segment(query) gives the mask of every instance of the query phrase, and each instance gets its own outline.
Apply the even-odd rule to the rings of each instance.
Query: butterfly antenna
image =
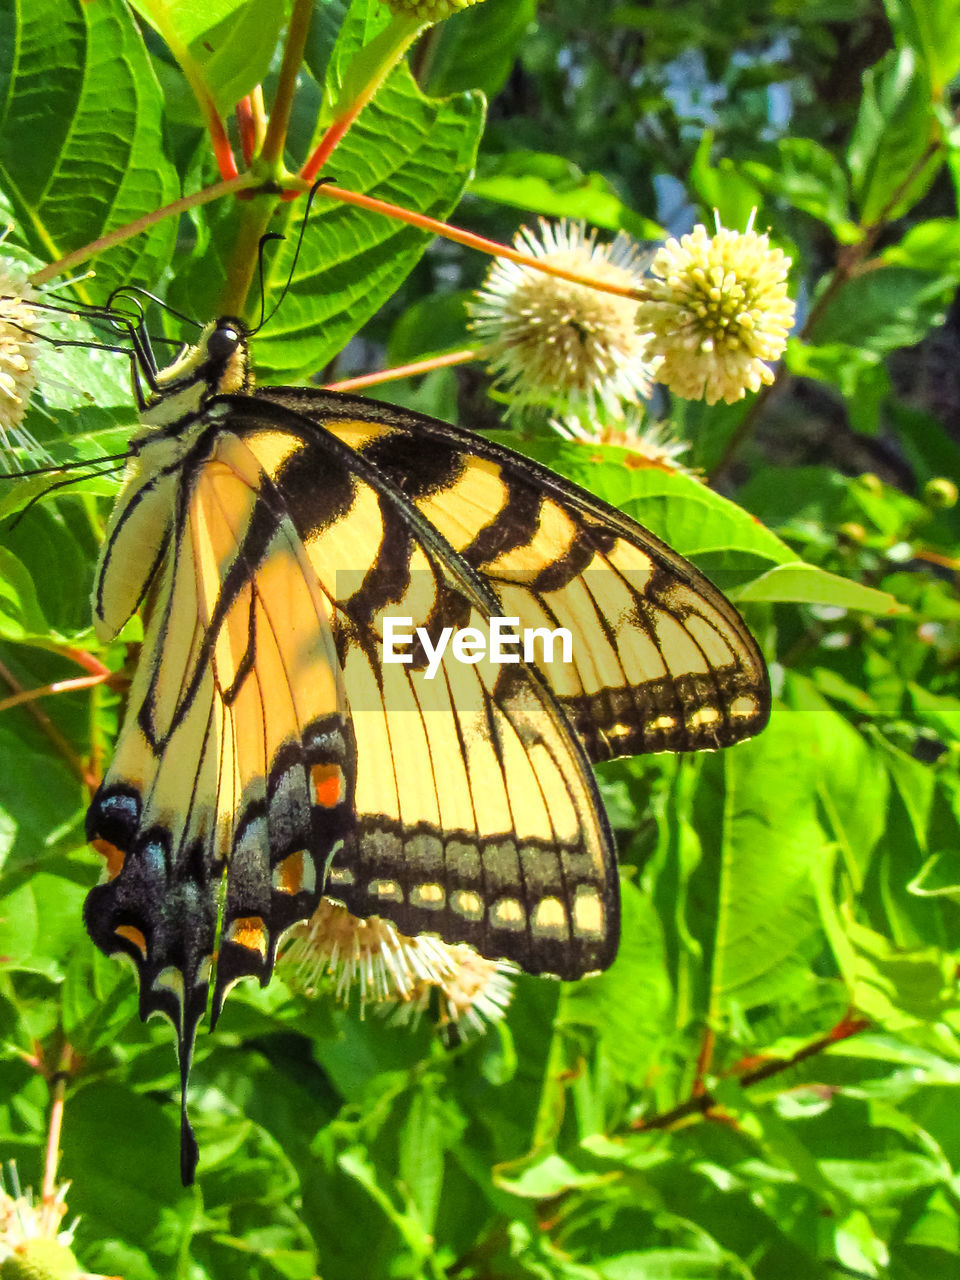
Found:
[[[111,307],[114,299],[118,296],[128,297],[133,296],[139,307],[141,297],[147,298],[169,314],[198,329],[204,327],[196,319],[176,309],[164,300],[148,290],[139,286],[123,284],[116,287],[107,298],[106,307]],[[141,318],[143,313],[141,307]]]
[[[85,480],[118,473],[123,470],[123,464],[131,454],[121,455],[123,462],[96,470],[92,470],[85,475],[73,475],[51,485],[43,491],[32,496],[16,514],[9,528],[14,529],[32,508],[54,491],[58,490]],[[98,461],[107,462],[107,458]],[[56,470],[56,468],[49,468],[45,470]]]
[[[15,473],[0,473],[0,481],[10,479],[18,479],[47,474],[62,474],[68,471],[84,467],[100,466],[100,464],[123,463],[133,455],[133,450],[127,450],[121,453],[90,459],[77,459],[73,461],[22,470]]]
[[[257,333],[265,323],[265,277],[264,254],[265,246],[272,241],[282,241],[285,237],[278,233],[273,232],[262,235],[258,245],[258,276],[260,296],[260,315],[258,323],[252,332]]]
[[[265,298],[263,263],[263,247],[271,240],[286,238],[276,233],[269,233],[261,238],[259,249],[261,294],[261,308],[260,321],[248,336],[253,336],[263,328],[275,315],[290,289],[301,250],[310,211],[317,190],[323,185],[334,181],[333,177],[324,177],[317,180],[310,189],[299,232],[291,266],[287,279],[276,302],[268,315],[264,316]]]

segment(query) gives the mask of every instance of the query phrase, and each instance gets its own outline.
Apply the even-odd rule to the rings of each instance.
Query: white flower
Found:
[[[420,982],[415,987],[408,1002],[398,1007],[397,1016],[400,1021],[417,1020],[427,1008],[436,989],[439,997],[438,1022],[445,1031],[455,1028],[464,1039],[466,1034],[483,1035],[487,1025],[502,1018],[512,999],[513,985],[509,975],[516,972],[513,966],[501,961],[489,961],[465,943],[447,946],[452,969],[434,983]]]
[[[595,411],[601,404],[611,411],[649,396],[653,370],[636,324],[637,300],[576,283],[503,258],[496,258],[469,308],[473,327],[486,345],[486,354],[499,386],[510,398],[508,413],[529,405],[546,406],[558,414]],[[547,264],[574,273],[596,284],[631,289],[643,286],[641,251],[623,234],[609,244],[596,244],[596,232],[565,220],[552,225],[541,218],[539,236],[530,228],[521,228],[514,240],[514,248]]]
[[[447,1024],[462,1020],[474,1030],[483,1031],[483,1020],[501,1017],[510,1000],[509,965],[483,959],[467,945],[450,945],[428,933],[413,938],[400,933],[390,921],[375,916],[364,920],[354,916],[343,906],[324,897],[310,921],[294,930],[293,939],[281,957],[280,968],[288,983],[307,994],[314,994],[326,975],[332,978],[335,998],[348,1005],[352,991],[358,987],[361,1017],[368,1002],[381,1009],[402,1009],[404,1018],[419,1015],[429,1002],[431,992],[438,991],[441,998],[440,1023]]]
[[[61,1230],[62,1221],[66,1213],[66,1196],[70,1182],[54,1187],[52,1193],[36,1205],[30,1188],[22,1192],[15,1162],[9,1161],[7,1178],[0,1175],[0,1270],[4,1277],[27,1277],[31,1280],[109,1280],[83,1271],[72,1252],[73,1239],[78,1219],[74,1220],[68,1228]]]
[[[795,305],[787,294],[786,279],[792,261],[751,228],[743,233],[720,227],[712,237],[700,223],[690,234],[668,241],[654,256],[647,288],[649,299],[638,306],[637,325],[649,334],[647,356],[662,358],[656,378],[685,399],[704,398],[709,405],[721,399],[731,403],[773,381],[774,375],[768,364],[781,356],[795,316]]]
[[[36,382],[36,363],[37,345],[33,334],[38,316],[32,305],[36,298],[19,264],[9,258],[0,258],[0,453],[8,458],[14,447],[37,449],[36,441],[22,429],[22,421]]]
[[[437,23],[457,12],[483,0],[386,0],[394,16],[414,18],[422,22]]]
[[[674,435],[668,423],[645,422],[639,412],[628,407],[623,415],[615,418],[605,415],[585,420],[577,415],[568,415],[561,419],[551,419],[551,425],[563,438],[589,443],[607,444],[626,449],[634,456],[626,460],[627,467],[650,466],[696,476],[696,472],[687,467],[680,459],[690,448],[690,443]]]

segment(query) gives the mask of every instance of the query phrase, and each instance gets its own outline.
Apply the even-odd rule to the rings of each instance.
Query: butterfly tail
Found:
[[[87,838],[105,859],[105,879],[88,893],[83,914],[90,937],[103,953],[132,961],[139,979],[139,1014],[144,1021],[158,1012],[168,1019],[176,1029],[181,1081],[181,1168],[185,1185],[192,1182],[198,1152],[186,1113],[186,1094],[196,1031],[206,1012],[217,922],[217,892],[221,874],[201,840],[173,855],[171,834],[159,826],[143,825],[141,796],[135,787],[108,782],[96,793],[87,816]]]
[[[180,1170],[182,1183],[185,1187],[193,1184],[199,1157],[199,1147],[187,1112],[187,1093],[189,1073],[192,1062],[193,1044],[192,1038],[189,1043],[179,1042],[181,1099],[180,1110]]]

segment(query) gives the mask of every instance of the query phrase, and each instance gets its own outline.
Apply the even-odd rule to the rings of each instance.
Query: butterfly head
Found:
[[[199,374],[213,394],[246,392],[250,389],[252,382],[249,366],[248,330],[240,321],[232,317],[222,317],[204,330],[197,348],[201,358]]]
[[[186,348],[171,364],[156,375],[156,393],[149,403],[142,419],[148,428],[166,427],[187,415],[198,411],[212,397],[219,394],[241,393],[249,391],[253,384],[249,359],[248,330],[241,321],[233,317],[221,317],[203,330],[196,345]]]

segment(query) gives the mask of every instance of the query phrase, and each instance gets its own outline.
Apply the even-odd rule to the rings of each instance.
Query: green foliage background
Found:
[[[425,1024],[413,1032],[292,994],[282,982],[233,993],[216,1033],[199,1040],[191,1101],[203,1153],[196,1189],[177,1180],[177,1080],[169,1027],[139,1023],[133,978],[93,950],[80,907],[100,868],[83,841],[82,762],[108,749],[120,702],[103,688],[65,694],[0,714],[0,1154],[39,1188],[51,1093],[37,1060],[53,1070],[72,1046],[60,1162],[84,1267],[134,1280],[170,1277],[684,1280],[960,1276],[960,1018],[955,997],[960,915],[960,601],[956,592],[960,508],[940,505],[932,479],[958,477],[956,320],[942,326],[960,277],[959,156],[950,93],[960,65],[959,0],[681,0],[668,4],[488,0],[426,36],[337,150],[329,168],[340,184],[443,217],[467,226],[505,240],[534,215],[584,217],[602,230],[652,238],[713,217],[743,228],[751,210],[791,256],[801,319],[775,391],[758,406],[669,405],[697,467],[715,475],[722,494],[687,476],[636,466],[622,449],[572,444],[544,432],[516,443],[627,511],[701,565],[742,607],[770,659],[777,699],[770,726],[756,741],[714,756],[618,761],[600,777],[621,850],[625,920],[621,954],[608,974],[568,986],[521,977],[508,1019],[481,1039],[449,1050]],[[161,39],[120,0],[0,0],[0,195],[14,226],[3,251],[48,261],[217,178],[198,111]],[[290,295],[255,349],[261,376],[283,381],[403,360],[465,342],[463,298],[485,270],[482,258],[347,205],[317,199]],[[21,689],[76,675],[65,649],[88,650],[119,669],[127,646],[100,652],[90,630],[87,592],[113,485],[105,478],[51,497],[0,527],[0,663]],[[238,210],[226,200],[157,226],[99,257],[77,294],[100,302],[117,282],[143,283],[203,320],[214,312]],[[64,354],[29,425],[57,458],[102,456],[119,448],[133,420],[124,359],[83,350]],[[286,9],[282,0],[169,5],[221,111],[265,77],[269,96]],[[289,138],[290,167],[303,163],[350,61],[385,20],[375,0],[318,1]],[[381,395],[468,425],[499,425],[481,378],[441,372]],[[37,482],[4,487],[3,515],[23,509]],[[268,267],[268,295],[287,274],[291,237]],[[642,1126],[688,1102],[671,1127]]]

